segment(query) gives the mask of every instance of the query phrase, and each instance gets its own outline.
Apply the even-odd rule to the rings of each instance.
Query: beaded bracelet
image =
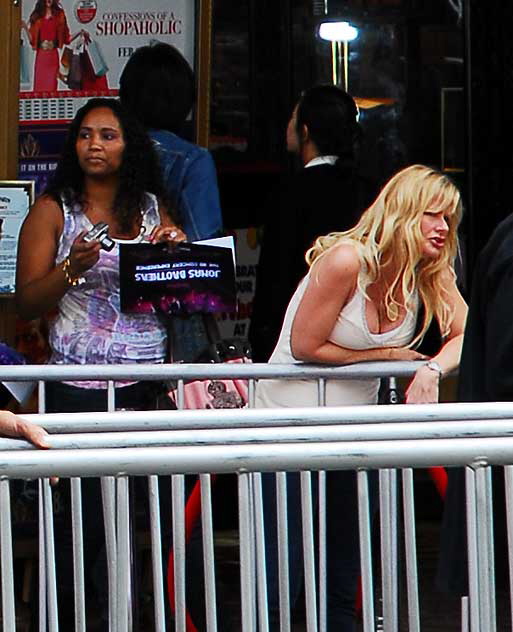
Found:
[[[80,276],[76,276],[76,277],[71,274],[70,269],[71,264],[68,256],[62,263],[62,270],[64,274],[65,278],[67,282],[70,286],[77,286],[80,282]]]

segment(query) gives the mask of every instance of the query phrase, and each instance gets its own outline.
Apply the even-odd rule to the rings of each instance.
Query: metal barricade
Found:
[[[326,551],[322,548],[324,512],[322,505],[323,471],[357,469],[363,597],[364,631],[375,630],[373,572],[368,487],[368,469],[381,470],[382,577],[384,601],[384,630],[397,630],[397,471],[401,469],[405,523],[405,556],[407,571],[409,630],[420,630],[416,557],[412,468],[434,465],[467,466],[470,611],[463,604],[463,631],[468,617],[471,631],[496,630],[493,573],[493,537],[490,525],[491,507],[490,465],[506,465],[506,484],[510,493],[513,480],[509,464],[513,462],[513,404],[444,404],[415,406],[355,406],[338,408],[80,413],[35,415],[30,418],[51,431],[51,451],[29,450],[23,441],[0,440],[0,480],[3,630],[15,630],[9,507],[9,478],[42,478],[40,608],[40,629],[58,630],[58,618],[50,476],[71,477],[73,496],[76,630],[86,630],[83,594],[83,554],[80,513],[80,478],[102,475],[109,556],[110,630],[131,630],[128,476],[148,476],[152,546],[156,630],[165,630],[157,476],[170,474],[173,478],[173,524],[176,630],[186,631],[185,554],[183,503],[183,474],[200,473],[207,629],[215,632],[217,623],[214,548],[210,494],[210,474],[238,473],[241,599],[241,622],[243,631],[268,631],[260,473],[277,472],[280,545],[282,630],[290,629],[290,604],[287,597],[286,522],[286,495],[284,471],[302,471],[304,541],[308,632],[325,629],[326,612],[324,583]],[[165,367],[162,372],[146,367],[85,367],[44,367],[46,379],[108,378],[113,393],[112,380],[132,377],[150,379],[182,375],[182,380],[196,377],[319,378],[319,400],[321,405],[326,379],[353,379],[385,374],[409,375],[416,368],[410,363],[367,364],[354,367],[292,367],[247,366]],[[319,551],[314,551],[314,529],[309,478],[313,471],[320,472]],[[0,379],[33,379],[39,376],[34,367],[2,367]],[[316,555],[320,578],[315,577]],[[111,395],[109,409],[115,407]]]

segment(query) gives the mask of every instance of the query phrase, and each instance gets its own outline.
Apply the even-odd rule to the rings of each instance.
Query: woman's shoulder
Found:
[[[58,202],[54,196],[45,193],[37,197],[29,212],[37,215],[45,213],[50,218],[53,216],[58,217],[62,217],[63,211],[62,205]]]
[[[328,274],[335,280],[342,278],[346,280],[349,277],[356,278],[360,272],[362,267],[361,258],[356,244],[348,240],[332,246],[321,256],[314,263],[319,269]]]
[[[39,196],[31,207],[29,212],[25,220],[24,225],[25,230],[35,231],[35,234],[39,235],[51,233],[59,234],[62,230],[64,223],[64,218],[63,209],[53,197],[47,194],[44,194]]]
[[[454,268],[448,264],[440,273],[440,279],[444,288],[449,289],[456,286],[456,274]]]
[[[31,14],[28,21],[27,22],[28,27],[31,32],[38,30],[39,30],[40,26],[42,22],[42,18],[38,14],[32,13],[34,14]]]

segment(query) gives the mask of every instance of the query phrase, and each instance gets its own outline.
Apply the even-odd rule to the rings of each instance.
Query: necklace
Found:
[[[380,292],[379,291],[376,302],[373,302],[376,312],[378,329],[378,333],[385,333],[384,329],[387,324],[395,324],[398,319],[399,319],[401,306],[394,299],[389,309],[386,302],[386,293]]]

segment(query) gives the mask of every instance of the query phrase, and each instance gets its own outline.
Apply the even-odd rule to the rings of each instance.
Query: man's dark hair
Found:
[[[153,193],[161,200],[164,196],[158,160],[151,141],[138,121],[124,109],[118,100],[103,98],[93,98],[78,110],[70,126],[57,168],[45,192],[60,204],[62,198],[66,204],[84,203],[84,174],[78,160],[76,149],[77,138],[84,119],[88,113],[95,109],[102,108],[109,108],[118,120],[122,129],[125,146],[119,173],[119,184],[114,203],[113,209],[122,230],[129,232],[140,214],[144,210],[145,192]]]
[[[148,129],[164,129],[175,133],[180,131],[194,103],[195,95],[194,74],[187,61],[176,48],[168,44],[159,42],[138,48],[129,59],[121,73],[119,94],[122,102]]]
[[[320,85],[307,89],[301,96],[297,105],[297,130],[299,139],[301,139],[301,131],[306,124],[310,138],[315,144],[321,155],[335,155],[339,157],[338,166],[349,166],[354,163],[356,154],[360,144],[362,132],[357,120],[358,111],[355,101],[347,92],[333,85]]]

